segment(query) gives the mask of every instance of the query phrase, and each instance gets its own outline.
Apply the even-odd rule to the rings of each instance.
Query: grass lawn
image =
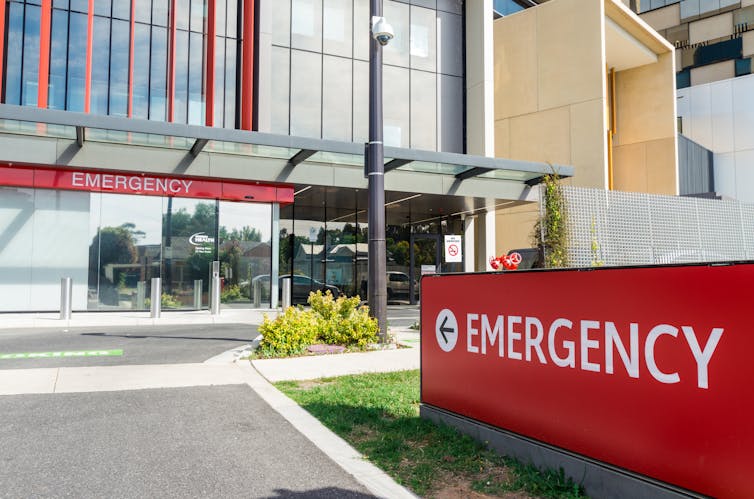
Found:
[[[349,376],[312,381],[276,383],[276,386],[400,483],[422,497],[548,497],[567,498],[584,497],[580,488],[557,471],[541,472],[535,468],[498,455],[486,449],[482,445],[446,426],[438,426],[433,423],[419,418],[419,371],[406,371],[394,373]]]

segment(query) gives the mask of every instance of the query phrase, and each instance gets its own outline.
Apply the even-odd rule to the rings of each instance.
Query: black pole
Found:
[[[378,320],[380,341],[386,343],[387,337],[386,248],[385,239],[384,155],[383,142],[383,104],[382,81],[382,45],[374,39],[370,30],[369,110],[369,139],[367,151],[368,195],[369,201],[368,214],[369,232],[368,255],[368,301],[371,315]],[[382,16],[382,0],[370,0],[370,27],[374,18]]]

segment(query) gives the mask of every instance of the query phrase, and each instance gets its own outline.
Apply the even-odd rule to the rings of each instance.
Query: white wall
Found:
[[[0,189],[0,311],[49,311],[58,310],[60,305],[60,278],[72,277],[74,286],[73,293],[73,310],[85,310],[87,306],[89,243],[89,193],[81,192],[25,189],[5,187]]]
[[[678,114],[682,119],[682,134],[714,152],[715,168],[715,189],[718,194],[754,204],[754,74],[690,87],[678,90]]]

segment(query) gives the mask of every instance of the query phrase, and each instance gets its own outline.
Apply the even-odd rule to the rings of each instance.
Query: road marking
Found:
[[[123,350],[119,349],[115,349],[113,350],[98,350],[76,351],[39,352],[23,353],[0,353],[0,360],[21,359],[50,358],[86,357],[111,356],[123,356]]]
[[[448,309],[443,309],[438,315],[436,321],[436,337],[438,344],[443,351],[449,352],[455,348],[458,337],[458,328],[457,321],[452,311]]]

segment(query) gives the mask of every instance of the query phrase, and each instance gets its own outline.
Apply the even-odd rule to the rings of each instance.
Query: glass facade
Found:
[[[368,135],[368,85],[369,29],[369,4],[368,0],[261,0],[262,7],[271,9],[271,30],[269,56],[271,67],[269,74],[259,74],[260,79],[269,78],[269,96],[260,95],[260,109],[269,109],[266,119],[260,118],[260,123],[268,123],[260,131],[365,143]],[[384,0],[384,15],[394,29],[395,37],[384,49],[384,138],[385,145],[463,153],[464,145],[463,106],[464,57],[462,1],[430,2],[404,2]]]
[[[254,294],[254,283],[263,282],[268,284],[272,266],[271,233],[272,223],[272,205],[265,203],[247,203],[200,199],[5,187],[0,189],[0,311],[58,310],[61,277],[72,277],[74,285],[74,309],[95,311],[116,310],[148,310],[151,278],[162,278],[162,309],[192,309],[208,307],[210,265],[213,260],[220,260],[223,285],[221,300],[224,306],[270,307],[269,290],[264,300]]]
[[[175,12],[169,10],[169,0],[95,0],[92,14],[91,73],[89,111],[96,114],[124,116],[162,121],[168,120],[169,105],[168,77],[171,21],[176,23],[173,122],[206,125],[207,18],[208,0],[178,0]],[[50,33],[48,108],[82,112],[86,110],[86,67],[88,40],[88,0],[55,1],[52,5]],[[41,6],[38,0],[9,0],[6,24],[7,39],[5,59],[3,103],[38,106]],[[238,29],[241,0],[216,0],[214,126],[237,127]]]

